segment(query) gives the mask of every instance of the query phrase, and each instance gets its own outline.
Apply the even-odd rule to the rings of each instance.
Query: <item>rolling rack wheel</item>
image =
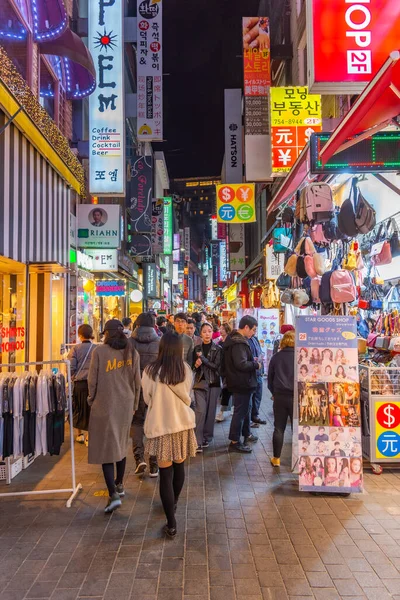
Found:
[[[372,464],[371,462],[371,465],[372,471],[374,475],[381,475],[383,472],[383,468],[382,466],[377,464]]]

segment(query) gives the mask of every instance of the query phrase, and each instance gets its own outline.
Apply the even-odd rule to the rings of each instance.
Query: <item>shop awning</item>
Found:
[[[33,0],[32,5],[34,40],[39,43],[45,40],[49,40],[57,37],[67,28],[68,20],[66,9],[63,0]]]
[[[306,178],[307,178],[310,166],[310,159],[309,144],[307,144],[299,156],[296,162],[293,166],[289,174],[273,198],[271,203],[267,209],[267,214],[271,213],[275,210],[286,200],[293,196]]]
[[[45,54],[59,56],[64,59],[64,63],[66,75],[67,93],[68,99],[78,99],[90,95],[94,90],[96,86],[96,76],[95,67],[90,52],[79,36],[78,36],[68,28],[56,39],[45,40],[39,44],[41,52]]]
[[[400,114],[400,51],[393,51],[382,67],[358,98],[350,110],[332,134],[320,153],[321,160],[324,164],[336,153],[340,150],[346,139],[359,134],[367,130],[369,135],[383,129],[396,117]]]

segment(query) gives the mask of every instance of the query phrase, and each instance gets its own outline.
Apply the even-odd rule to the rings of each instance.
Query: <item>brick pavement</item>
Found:
[[[0,500],[0,600],[48,599],[67,600],[85,599],[110,600],[269,600],[306,600],[313,596],[318,600],[335,600],[342,597],[348,600],[400,600],[400,478],[396,472],[386,472],[380,477],[366,474],[366,494],[347,498],[299,494],[295,479],[286,465],[276,474],[270,465],[272,424],[270,406],[264,402],[270,423],[258,430],[260,440],[251,456],[229,455],[226,450],[229,422],[216,425],[215,443],[188,466],[186,483],[178,510],[179,534],[175,540],[166,540],[160,535],[164,519],[158,496],[157,482],[148,478],[140,479],[133,473],[133,458],[129,457],[126,483],[127,493],[122,509],[110,517],[103,515],[105,498],[98,495],[104,488],[100,469],[87,465],[86,448],[77,447],[78,478],[85,488],[70,510],[60,497],[29,497]],[[13,489],[32,486],[43,476],[40,487],[48,489],[68,485],[68,454],[57,461],[53,458],[40,458],[16,480]],[[283,462],[288,466],[290,448],[286,444]]]

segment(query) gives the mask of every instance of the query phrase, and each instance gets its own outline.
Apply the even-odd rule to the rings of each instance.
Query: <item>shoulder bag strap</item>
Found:
[[[179,394],[177,394],[175,390],[168,384],[166,384],[168,388],[172,391],[174,395],[180,399],[187,407],[188,405],[186,403]]]
[[[89,349],[85,356],[83,361],[80,367],[75,375],[74,379],[76,379],[79,374],[82,370],[91,351],[94,344],[92,343],[90,343]]]

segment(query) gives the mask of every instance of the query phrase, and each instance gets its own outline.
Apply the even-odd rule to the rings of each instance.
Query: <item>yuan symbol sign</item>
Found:
[[[104,196],[111,195],[123,196],[125,192],[125,170],[124,166],[125,156],[124,103],[123,60],[124,53],[123,36],[123,5],[122,0],[89,0],[89,49],[92,55],[96,70],[97,88],[89,98],[89,127],[90,133],[89,150],[89,190],[91,194]]]

